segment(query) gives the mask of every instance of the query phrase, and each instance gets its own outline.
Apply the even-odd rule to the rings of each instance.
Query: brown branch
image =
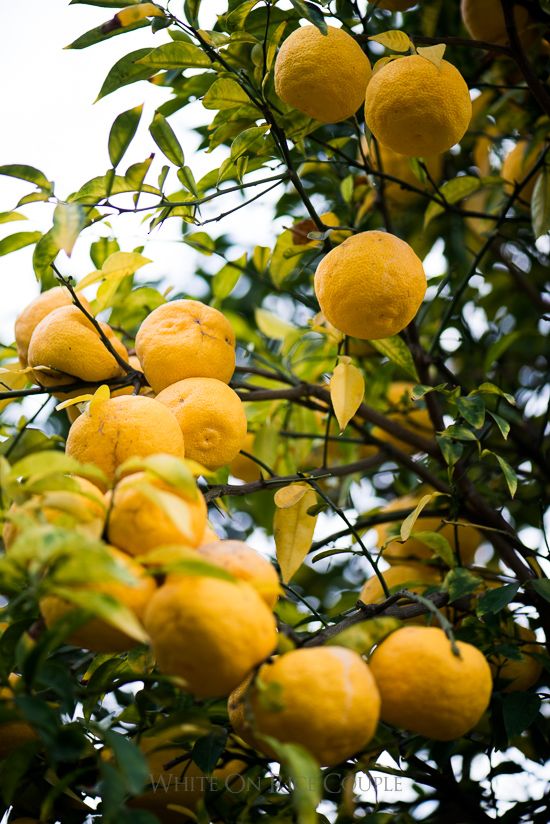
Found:
[[[542,111],[548,116],[550,116],[550,97],[544,85],[540,80],[534,71],[528,58],[524,51],[515,21],[514,12],[515,0],[501,0],[502,9],[504,14],[506,29],[510,43],[510,53],[522,73],[531,93],[539,105]]]

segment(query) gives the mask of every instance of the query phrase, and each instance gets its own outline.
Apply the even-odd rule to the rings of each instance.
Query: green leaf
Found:
[[[448,466],[451,467],[455,465],[462,455],[463,447],[461,443],[454,441],[450,438],[437,435],[436,438],[442,454]]]
[[[144,191],[153,194],[160,195],[160,191],[155,187],[145,184],[138,186],[132,181],[119,175],[113,175],[112,172],[92,179],[83,185],[80,190],[69,197],[69,202],[78,201],[82,201],[87,205],[96,204],[107,197],[118,194],[139,191]]]
[[[52,237],[54,242],[60,250],[62,249],[70,258],[75,243],[81,231],[85,224],[86,218],[83,207],[76,203],[60,203],[54,210],[52,233]]]
[[[171,162],[178,167],[182,167],[185,162],[183,151],[179,142],[172,128],[166,119],[161,113],[157,111],[150,125],[149,130],[153,138],[161,150]]]
[[[397,365],[409,376],[413,379],[418,382],[419,378],[410,352],[404,341],[398,335],[384,339],[370,340],[369,342],[374,349]]]
[[[302,0],[291,0],[292,4],[300,17],[307,19],[312,23],[325,35],[328,33],[326,23],[323,15],[319,9],[313,3],[305,2]]]
[[[265,146],[265,136],[270,127],[265,123],[264,125],[252,127],[243,131],[236,137],[232,143],[230,153],[231,158],[234,162],[243,155],[253,153]]]
[[[15,211],[11,211],[7,212],[0,212],[0,224],[4,224],[10,222],[23,220],[27,220],[27,217],[24,215]]]
[[[145,631],[133,611],[124,605],[112,596],[95,590],[72,587],[53,586],[48,590],[48,594],[52,594],[98,617],[140,643],[147,643],[149,639]]]
[[[0,257],[35,243],[41,239],[43,233],[36,231],[32,232],[19,232],[8,236],[0,240]]]
[[[226,29],[231,32],[243,29],[245,21],[253,8],[260,0],[247,0],[241,3],[232,11],[229,14],[223,15],[223,22]]]
[[[162,45],[140,58],[139,63],[155,70],[180,70],[188,68],[212,68],[212,61],[204,51],[199,47],[191,43],[177,41]]]
[[[149,768],[146,758],[137,746],[125,735],[120,734],[112,730],[105,730],[104,735],[105,745],[112,750],[118,769],[120,777],[127,791],[133,795],[142,791],[149,780]]]
[[[550,579],[532,579],[529,584],[537,593],[541,597],[550,602]]]
[[[379,43],[385,47],[400,53],[407,52],[412,46],[410,39],[406,33],[399,30],[390,30],[381,34],[370,36],[369,39]]]
[[[468,441],[477,441],[477,437],[471,430],[464,426],[455,424],[450,424],[441,434],[440,438],[451,438],[455,440]]]
[[[488,414],[494,420],[498,427],[501,433],[503,438],[506,440],[510,431],[510,424],[502,417],[498,415],[490,410],[487,410]]]
[[[51,264],[52,264],[60,250],[53,233],[53,228],[44,234],[38,242],[33,253],[33,266],[36,277],[44,286],[49,283],[53,286],[53,280]]]
[[[472,426],[477,429],[483,426],[485,419],[485,405],[483,399],[476,395],[471,395],[465,398],[463,397],[457,397],[456,402],[458,410],[464,419]]]
[[[317,809],[322,797],[322,791],[321,774],[318,762],[313,757],[303,746],[295,744],[284,744],[270,736],[260,736],[274,752],[285,774],[290,778],[293,790],[292,795],[292,802],[296,815],[296,824],[318,824]]]
[[[118,35],[123,34],[150,25],[150,21],[146,18],[141,19],[131,24],[124,26],[117,25],[116,17],[90,30],[65,47],[67,49],[83,49],[104,41]]]
[[[249,98],[237,82],[229,78],[218,78],[210,87],[203,99],[203,106],[208,109],[224,110],[250,103]]]
[[[224,265],[220,271],[215,274],[212,280],[212,290],[215,297],[220,301],[225,299],[232,292],[240,278],[246,265],[247,256],[244,252],[243,255],[234,261],[229,261]]]
[[[206,735],[201,737],[195,742],[191,753],[191,757],[193,761],[204,774],[211,775],[225,748],[228,736],[228,732],[225,728],[219,727],[214,729]]]
[[[138,81],[150,78],[155,73],[150,67],[139,62],[143,58],[151,51],[149,48],[142,48],[134,51],[124,56],[114,64],[106,76],[96,100],[100,99],[122,87]]]
[[[284,340],[289,333],[295,331],[295,327],[282,320],[276,315],[262,308],[255,309],[255,319],[259,330],[267,337],[276,340]]]
[[[354,189],[354,176],[350,174],[345,177],[341,182],[340,187],[340,192],[343,199],[346,203],[351,203],[353,197]]]
[[[197,27],[199,26],[198,14],[200,6],[201,0],[185,0],[184,6],[184,10],[185,16],[187,20],[192,26]]]
[[[515,398],[512,395],[505,392],[497,386],[492,383],[484,382],[474,391],[478,392],[491,394],[495,394],[505,398],[511,406],[515,406],[516,404]]]
[[[196,232],[184,236],[183,242],[200,252],[202,254],[209,256],[215,251],[216,247],[215,241],[205,232]]]
[[[110,161],[114,169],[118,165],[129,146],[137,130],[143,109],[143,104],[126,111],[117,116],[111,128],[108,141],[108,149]]]
[[[199,198],[199,194],[194,176],[191,168],[187,166],[183,166],[182,168],[178,169],[177,174],[178,178],[183,185],[193,194],[195,198]]]
[[[440,532],[428,531],[415,532],[411,534],[413,538],[428,546],[439,557],[443,560],[448,567],[452,568],[456,566],[456,558],[452,548],[448,541]]]
[[[29,165],[14,164],[0,166],[0,175],[15,177],[33,183],[38,187],[48,192],[52,192],[52,185],[41,171]]]
[[[516,737],[533,724],[539,713],[541,705],[541,699],[533,693],[519,692],[503,696],[502,705],[502,709],[504,724],[509,739]]]
[[[536,239],[538,239],[550,231],[550,166],[545,165],[542,170],[535,184],[531,201],[531,208],[533,231]]]
[[[440,192],[444,200],[450,204],[454,204],[467,197],[482,187],[482,183],[479,178],[471,176],[463,175],[446,182],[440,188]],[[435,201],[431,201],[425,212],[424,223],[424,228],[429,224],[432,219],[445,211],[445,207]]]
[[[101,269],[106,259],[119,250],[119,244],[114,238],[102,237],[90,245],[90,256],[96,269]]]
[[[12,479],[22,478],[36,480],[37,478],[55,474],[76,474],[104,481],[105,477],[101,470],[90,464],[82,464],[74,458],[60,451],[46,450],[31,454],[23,458],[12,465],[10,475]]]
[[[502,586],[488,591],[481,596],[478,601],[476,611],[479,617],[489,614],[496,614],[506,607],[515,597],[520,587],[519,582]]]
[[[482,457],[489,455],[493,455],[498,462],[506,481],[510,494],[511,498],[514,497],[517,490],[518,479],[515,471],[506,460],[496,453],[490,450],[485,449],[482,453]]]
[[[451,603],[461,598],[474,592],[479,587],[482,580],[479,576],[475,575],[468,570],[462,567],[456,567],[448,573],[445,579],[444,585],[449,594],[449,602]]]
[[[524,330],[520,331],[516,331],[502,336],[489,346],[484,361],[484,371],[487,372],[492,369],[501,356],[506,352],[508,348],[519,340],[524,340],[525,336]]]

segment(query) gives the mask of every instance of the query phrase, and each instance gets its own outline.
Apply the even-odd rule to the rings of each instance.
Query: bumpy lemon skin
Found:
[[[235,577],[248,583],[255,589],[270,609],[274,608],[280,593],[280,586],[278,577],[274,566],[258,552],[244,542],[235,540],[217,540],[200,546],[198,551],[200,555],[210,562],[219,565]]]
[[[172,384],[157,395],[156,400],[169,408],[180,425],[184,439],[187,457],[210,469],[215,469],[229,464],[238,454],[244,443],[247,431],[247,421],[243,403],[234,390],[225,383],[216,378],[189,378]]]
[[[169,302],[158,307],[149,314],[139,328],[135,342],[136,352],[150,386],[158,393],[175,382],[192,377],[210,377],[228,383],[235,369],[235,335],[230,323],[221,312],[197,300],[182,299]]]
[[[418,627],[408,626],[399,629],[383,640],[370,658],[369,663],[382,698],[381,719],[390,724],[437,741],[449,741],[465,735],[477,724],[489,704],[492,688],[492,678],[488,662],[477,648],[467,643],[456,642],[461,656],[454,656],[449,639],[441,629],[434,627]]]
[[[379,720],[380,696],[369,667],[357,653],[342,647],[332,646],[299,649],[288,652],[262,667],[257,676],[263,687],[243,685],[229,697],[228,708],[230,720],[237,734],[269,755],[269,747],[261,741],[261,735],[271,736],[282,742],[303,745],[324,767],[340,763],[364,748],[373,737]]]
[[[180,427],[170,411],[154,399],[142,396],[121,396],[107,400],[88,410],[77,418],[70,428],[66,444],[66,453],[83,463],[92,463],[102,470],[110,481],[114,480],[116,470],[123,462],[132,457],[143,457],[154,454],[163,453],[184,457],[184,442]]]
[[[327,35],[323,35],[314,25],[306,25],[292,32],[284,42],[277,56],[274,71],[275,91],[279,98],[292,107],[323,123],[336,123],[351,117],[362,104],[371,73],[370,63],[358,43],[348,34],[341,29],[329,26]]]
[[[118,563],[125,567],[136,581],[132,584],[116,580],[106,580],[100,583],[95,582],[89,586],[78,585],[82,590],[91,589],[111,596],[131,610],[141,622],[147,606],[156,590],[156,584],[153,578],[147,575],[142,566],[114,547],[108,549]],[[91,618],[71,634],[69,641],[76,646],[96,652],[123,652],[135,646],[137,642],[122,631],[99,618]],[[60,618],[77,609],[75,605],[56,596],[51,595],[42,598],[39,605],[41,613],[48,628],[52,627]]]
[[[270,655],[275,647],[277,634],[274,617],[253,587],[241,581],[233,582],[215,578],[194,576],[167,583],[160,588],[151,600],[145,616],[145,627],[151,638],[154,655],[161,672],[180,677],[185,681],[188,689],[198,698],[226,696],[260,663]]]
[[[24,369],[27,365],[28,348],[31,336],[38,323],[52,311],[62,306],[73,305],[71,294],[65,287],[58,286],[41,293],[24,308],[15,321],[15,335],[17,350],[20,362]],[[84,297],[80,295],[80,300],[85,309],[90,312],[90,305]]]
[[[514,624],[513,633],[507,634],[503,640],[510,644],[517,644],[521,658],[516,659],[499,656],[490,657],[489,661],[494,677],[499,679],[502,683],[501,691],[506,693],[520,691],[525,691],[537,683],[543,671],[543,665],[532,655],[541,653],[542,649],[541,645],[536,643],[536,636],[533,630]]]
[[[473,39],[505,46],[508,42],[505,19],[502,7],[501,0],[461,0],[461,13],[464,25]],[[513,10],[516,27],[521,40],[526,45],[533,41],[533,34],[527,30],[531,21],[528,10],[520,5],[514,5]]]
[[[117,485],[113,493],[107,492],[106,501],[109,513],[107,530],[109,540],[112,544],[133,556],[138,556],[151,551],[162,545],[181,545],[192,548],[198,547],[203,538],[207,520],[207,509],[203,495],[198,491],[196,498],[191,498],[180,490],[169,485],[156,478],[141,472],[126,476]],[[158,505],[140,488],[144,483],[171,495],[178,499],[175,503],[178,507],[184,507],[187,515],[187,528],[184,532],[162,507]]]
[[[36,369],[33,374],[36,381],[46,386],[66,384],[78,380],[94,383],[124,375],[123,369],[103,343],[97,331],[91,322],[78,307],[72,305],[60,307],[48,313],[36,326],[31,337],[28,350],[28,364],[34,368],[39,366],[48,367],[48,370]],[[102,330],[120,357],[127,361],[128,355],[126,348],[106,323],[100,323]]]
[[[315,292],[322,312],[330,323],[344,333],[364,340],[385,338],[396,334],[406,327],[415,316],[424,297],[426,289],[426,276],[421,262],[409,245],[394,235],[382,231],[372,230],[354,235],[332,250],[323,258],[316,270],[314,281]]]
[[[390,62],[374,73],[367,88],[365,104],[365,120],[372,134],[384,145],[403,155],[424,157],[445,152],[462,139],[471,120],[472,107],[467,86],[459,71],[444,59],[439,68],[423,57],[412,55]]]

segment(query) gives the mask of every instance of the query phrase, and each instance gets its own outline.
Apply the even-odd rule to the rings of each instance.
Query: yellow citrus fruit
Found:
[[[161,673],[182,677],[190,691],[199,698],[227,695],[250,673],[252,669],[271,654],[276,644],[276,625],[272,613],[252,586],[242,581],[232,582],[212,577],[192,576],[180,578],[161,587],[152,598],[145,616],[145,626],[151,638],[154,653]]]
[[[427,409],[418,405],[418,402],[413,401],[410,394],[414,384],[406,382],[392,382],[389,387],[386,398],[387,404],[384,414],[392,421],[399,424],[408,430],[429,440],[434,440],[434,429]],[[376,425],[372,431],[373,436],[382,441],[393,445],[409,454],[415,453],[419,450],[412,445],[400,440]]]
[[[323,123],[335,123],[353,116],[362,103],[371,73],[370,63],[358,43],[348,34],[341,29],[329,26],[327,35],[323,35],[314,25],[306,25],[294,31],[284,42],[278,53],[274,71],[275,91],[281,100],[296,109]]]
[[[430,587],[436,586],[440,583],[441,577],[435,569],[419,564],[399,564],[381,572],[388,588],[392,594],[400,589],[405,588],[413,592],[421,594]],[[359,598],[366,604],[372,604],[382,601],[386,598],[377,575],[371,575],[362,588]]]
[[[502,45],[508,44],[508,37],[501,0],[461,0],[461,12],[464,25],[470,35],[474,39]],[[531,21],[528,10],[520,5],[514,4],[513,10],[516,27],[524,45],[532,42],[533,35],[527,30]]]
[[[251,483],[261,478],[261,471],[259,465],[250,458],[244,455],[239,452],[229,464],[230,474],[234,477],[247,483]],[[246,436],[240,449],[253,455],[255,432],[247,432]]]
[[[170,544],[197,547],[201,543],[206,526],[207,512],[204,497],[197,488],[194,496],[144,472],[139,472],[127,476],[118,483],[113,492],[107,493],[107,505],[109,509],[108,526],[108,538],[113,545],[134,556],[142,555],[160,546]]]
[[[172,413],[162,404],[151,398],[131,395],[113,398],[90,406],[70,427],[65,452],[81,462],[94,464],[104,472],[111,482],[114,478],[117,468],[128,459],[136,456],[143,457],[158,453],[164,453],[184,457],[184,442],[180,427]]]
[[[394,235],[375,230],[360,233],[349,238],[326,255],[317,268],[314,281],[315,292],[322,312],[330,323],[344,333],[362,339],[376,339],[389,337],[396,334],[407,326],[416,314],[426,292],[426,276],[421,262],[409,245]]]
[[[243,786],[241,774],[246,768],[246,762],[233,758],[221,762],[208,777],[192,760],[189,752],[182,744],[178,744],[179,730],[175,728],[142,737],[139,745],[148,762],[150,788],[132,800],[129,805],[134,808],[146,809],[160,816],[160,821],[178,824],[188,819],[180,812],[168,809],[168,805],[176,805],[193,811],[209,790],[231,789],[233,784],[239,788]]]
[[[37,735],[33,728],[25,721],[21,720],[21,716],[14,702],[14,687],[19,677],[12,673],[8,676],[8,686],[0,688],[0,709],[3,715],[8,714],[14,718],[0,722],[0,760],[7,757],[21,746],[37,739]]]
[[[409,157],[398,153],[379,143],[378,152],[363,138],[362,142],[363,150],[374,170],[398,179],[404,183],[413,186],[417,189],[426,189],[431,190],[431,184],[425,184],[417,178],[412,168]],[[396,206],[401,205],[407,205],[419,198],[419,194],[401,187],[399,183],[385,178],[384,183],[384,196],[389,203]],[[443,159],[440,153],[423,158],[427,169],[434,182],[440,182],[443,174]],[[363,156],[359,156],[358,160],[362,162]],[[372,199],[374,200],[373,192],[371,192]]]
[[[207,521],[201,540],[200,545],[201,546],[214,542],[218,542],[220,539],[218,535]]]
[[[404,11],[408,9],[417,4],[420,0],[380,0],[377,4],[378,8],[384,9],[396,12],[399,11]]]
[[[483,538],[480,532],[465,521],[459,519],[458,523],[462,525],[456,527],[456,533],[458,537],[458,549],[455,537],[455,524],[442,524],[441,518],[436,516],[425,517],[422,512],[414,524],[413,533],[426,531],[437,532],[446,538],[454,552],[458,550],[462,565],[467,565],[472,563],[475,553]],[[390,542],[386,547],[383,553],[384,559],[390,563],[401,563],[408,560],[429,560],[432,556],[432,550],[425,544],[415,538],[414,535],[402,543],[397,540]],[[394,533],[399,537],[400,522],[394,521],[376,526],[378,546],[382,546]],[[383,511],[390,512],[397,510],[411,510],[415,508],[421,496],[408,495],[392,501]]]
[[[96,383],[121,376],[124,372],[104,344],[95,328],[77,306],[60,306],[46,315],[36,326],[31,337],[28,350],[28,363],[33,368],[36,381],[46,386],[69,383],[78,380]],[[119,355],[126,360],[128,355],[126,348],[106,323],[101,323],[101,329]]]
[[[210,562],[219,565],[235,577],[248,583],[254,588],[270,608],[273,609],[280,593],[280,586],[278,576],[273,565],[258,552],[244,542],[235,540],[216,541],[201,546],[198,551],[200,555]]]
[[[271,736],[282,742],[303,745],[323,766],[335,765],[357,753],[369,743],[375,733],[380,711],[380,697],[369,667],[357,653],[342,646],[303,648],[291,651],[262,666],[254,683],[242,685],[228,700],[228,709],[230,720],[236,733],[246,741],[270,754],[269,746],[262,742],[261,735]]]
[[[320,242],[316,240],[311,240],[307,237],[309,233],[319,231],[315,223],[311,218],[307,218],[292,225],[290,228],[293,244],[297,246],[314,246]],[[319,215],[321,222],[327,226],[340,226],[342,222],[333,212],[327,212]],[[335,245],[342,242],[353,233],[348,230],[340,230],[336,231],[332,231],[329,236],[330,242]]]
[[[144,612],[156,589],[155,581],[147,574],[141,565],[114,547],[109,547],[108,550],[117,564],[133,577],[134,583],[123,582],[114,578],[87,584],[73,584],[72,588],[87,591],[91,590],[111,596],[134,613],[139,620],[143,619]],[[92,617],[72,633],[69,640],[74,645],[96,652],[123,652],[136,645],[136,641],[121,630],[99,618]],[[56,596],[50,595],[41,599],[39,606],[41,613],[48,628],[52,627],[57,621],[69,613],[77,609],[75,605]]]
[[[459,656],[454,655],[449,640],[441,629],[434,627],[419,627],[407,626],[397,630],[382,641],[371,657],[369,663],[382,699],[381,718],[388,723],[434,740],[447,741],[463,736],[477,724],[489,704],[492,688],[491,669],[482,653],[473,645],[457,641]]]
[[[71,293],[65,287],[59,286],[43,292],[32,301],[18,316],[15,323],[15,336],[18,355],[22,367],[26,367],[29,343],[33,332],[36,327],[44,317],[54,310],[62,306],[73,306]],[[80,296],[80,301],[89,312],[90,306],[86,299]]]
[[[541,654],[544,648],[541,644],[537,643],[535,633],[531,630],[515,623],[501,638],[503,644],[517,646],[520,658],[507,658],[502,655],[490,656],[489,661],[494,677],[503,683],[502,692],[525,691],[538,682],[543,670],[543,665],[532,654]]]
[[[511,195],[514,189],[516,183],[521,183],[533,168],[538,158],[538,151],[531,151],[532,147],[528,140],[520,140],[516,145],[506,156],[503,162],[501,173],[502,178],[506,182],[504,187],[506,195]],[[530,202],[540,172],[537,172],[520,191],[518,198],[521,201]]]
[[[225,383],[214,378],[199,377],[186,379],[170,385],[157,395],[156,400],[166,406],[174,415],[182,430],[187,457],[210,469],[215,469],[228,464],[235,458],[244,443],[247,430],[247,421],[243,404],[236,392]]]
[[[61,401],[81,396],[87,392],[81,389],[77,389],[70,392],[56,392],[55,397]],[[79,405],[75,404],[65,408],[69,422],[72,423],[80,416],[81,412]],[[134,385],[111,390],[111,397],[117,397],[121,395],[130,395],[134,394]],[[139,360],[136,355],[132,355],[127,358],[128,364],[138,371],[142,372],[141,366]],[[140,390],[139,395],[153,396],[152,390],[145,384]]]
[[[374,136],[384,145],[403,155],[424,157],[444,152],[461,140],[469,125],[472,109],[468,88],[459,71],[448,62],[443,59],[439,68],[429,60],[418,55],[399,58],[386,64],[373,74],[366,93],[365,112],[366,123]]]
[[[64,528],[69,528],[92,538],[101,538],[105,521],[106,509],[102,492],[92,483],[84,478],[73,476],[71,488],[51,490],[35,495],[23,504],[10,506],[10,514],[26,514],[30,517]],[[2,536],[7,551],[19,533],[16,524],[9,520],[5,522]]]
[[[150,313],[140,326],[135,341],[137,355],[150,385],[156,393],[176,382],[191,377],[210,377],[228,383],[235,369],[235,336],[230,323],[221,312],[197,300],[182,300],[170,301],[158,307]]]

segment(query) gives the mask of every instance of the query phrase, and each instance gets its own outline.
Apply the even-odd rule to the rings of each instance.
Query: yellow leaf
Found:
[[[362,402],[365,390],[363,373],[353,365],[350,358],[342,357],[335,369],[330,381],[330,394],[335,414],[342,432],[356,412]]]
[[[0,387],[10,390],[22,389],[29,383],[28,372],[33,371],[29,368],[22,369],[18,361],[9,363],[4,367],[0,367]]]
[[[164,12],[152,2],[146,2],[132,7],[126,8],[117,13],[115,17],[121,27],[126,27],[147,17],[151,17],[155,16],[159,17],[164,16]]]
[[[94,396],[91,394],[84,394],[73,398],[70,398],[56,405],[56,411],[60,411],[64,409],[78,404],[87,402],[92,400]]]
[[[144,457],[134,456],[123,463],[118,469],[116,475],[118,479],[130,473],[143,471],[153,477],[159,478],[169,485],[184,493],[192,500],[196,500],[199,495],[190,461],[167,454],[156,454]]]
[[[421,48],[420,46],[417,50],[418,55],[430,61],[439,69],[441,65],[446,48],[445,44],[438,44]]]
[[[274,314],[262,308],[258,308],[255,312],[255,317],[257,325],[261,332],[267,337],[277,340],[284,340],[290,332],[297,331],[295,327],[283,321]]]
[[[398,30],[390,30],[368,38],[377,42],[386,47],[398,52],[406,52],[413,46],[407,34]]]
[[[90,414],[92,414],[100,409],[103,404],[110,399],[110,391],[109,386],[105,385],[100,385],[91,398],[89,406],[89,410]]]
[[[171,493],[160,490],[146,482],[141,482],[135,486],[147,497],[163,511],[174,524],[185,539],[192,540],[193,534],[188,504],[178,496]]]
[[[278,561],[281,569],[282,581],[288,582],[301,565],[310,548],[317,517],[308,514],[308,509],[316,505],[317,501],[315,492],[303,484],[299,486],[305,486],[304,494],[300,496],[297,502],[284,508],[277,508],[274,519],[274,534]]]
[[[411,512],[403,522],[401,526],[400,533],[401,540],[405,542],[409,538],[415,523],[422,511],[430,501],[439,496],[441,493],[436,492],[430,494],[424,495],[420,500],[413,512]]]
[[[274,496],[274,501],[277,507],[281,509],[285,509],[295,505],[301,500],[308,490],[310,488],[305,484],[301,484],[298,483],[289,485],[278,490],[277,491]]]
[[[373,73],[375,73],[389,63],[403,56],[398,54],[396,55],[391,55],[385,56],[381,58],[374,64],[373,69]]]
[[[77,286],[77,290],[81,290],[94,283],[100,281],[121,280],[125,277],[133,274],[139,269],[152,261],[138,253],[132,252],[115,252],[106,259],[102,266],[101,270],[96,270],[90,273],[81,280]]]

